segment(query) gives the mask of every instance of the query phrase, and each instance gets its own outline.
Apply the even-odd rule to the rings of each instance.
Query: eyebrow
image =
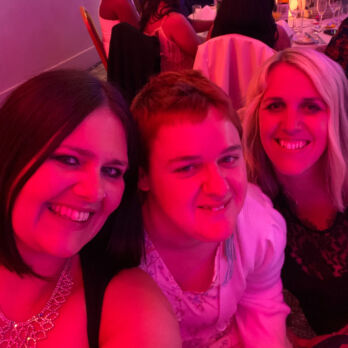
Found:
[[[303,101],[307,102],[310,101],[318,101],[325,104],[324,100],[320,97],[306,97],[308,98],[303,98]],[[271,101],[283,101],[283,99],[282,97],[274,96],[275,97],[270,96],[263,99],[263,103],[265,100],[266,102]]]
[[[77,147],[73,146],[65,145],[61,145],[60,148],[64,148],[71,150],[85,157],[94,158],[97,156],[91,151]],[[107,163],[120,166],[128,167],[128,163],[127,161],[123,161],[115,158]],[[59,149],[59,148],[57,149],[58,151]]]
[[[180,156],[169,160],[168,163],[171,164],[179,162],[192,161],[199,160],[201,156],[197,156],[193,155],[194,156]],[[224,149],[221,153],[221,155],[225,154],[229,152],[240,151],[242,148],[242,146],[238,144],[230,146],[228,148]]]

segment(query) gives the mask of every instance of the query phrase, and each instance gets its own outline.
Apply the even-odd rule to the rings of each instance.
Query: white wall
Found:
[[[30,77],[43,71],[55,68],[77,68],[86,69],[100,60],[98,56],[80,15],[79,6],[84,5],[90,13],[100,34],[98,15],[99,0],[0,0],[0,101],[18,85]]]

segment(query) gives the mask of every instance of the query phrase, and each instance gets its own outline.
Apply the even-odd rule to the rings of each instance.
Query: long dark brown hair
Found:
[[[273,47],[278,37],[277,27],[272,15],[272,11],[274,7],[274,0],[223,0],[215,18],[212,34],[213,37],[229,34],[238,34],[247,36],[261,41],[271,47]]]
[[[140,21],[140,30],[143,31],[150,20],[152,18],[159,20],[170,13],[175,12],[180,13],[180,5],[179,0],[143,0],[141,4],[141,13],[142,13]],[[164,5],[160,11],[159,7],[162,2]]]

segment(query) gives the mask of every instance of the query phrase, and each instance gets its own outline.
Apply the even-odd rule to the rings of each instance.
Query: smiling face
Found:
[[[189,121],[168,125],[163,125],[159,130],[156,138],[150,148],[149,169],[147,173],[143,173],[139,185],[142,190],[147,191],[144,209],[146,227],[150,234],[159,233],[169,241],[186,243],[207,242],[216,242],[224,240],[233,233],[238,215],[243,204],[247,185],[246,170],[239,135],[231,121],[222,117],[221,112],[214,108],[210,108],[205,121],[194,123]],[[193,118],[187,115],[188,120]],[[182,111],[188,113],[192,111]]]
[[[279,63],[270,71],[267,81],[267,88],[260,105],[259,118],[260,138],[265,151],[272,163],[277,175],[298,176],[305,174],[314,175],[319,173],[323,155],[327,147],[328,137],[328,122],[330,113],[326,104],[317,91],[309,77],[299,69],[286,63]]]
[[[12,221],[15,238],[19,251],[24,258],[29,255],[42,254],[58,257],[69,257],[75,254],[97,234],[110,214],[119,206],[124,190],[124,183],[123,176],[127,166],[127,148],[125,132],[121,123],[108,107],[100,107],[87,116],[84,120],[60,145],[29,179],[20,192],[15,202],[12,215]]]

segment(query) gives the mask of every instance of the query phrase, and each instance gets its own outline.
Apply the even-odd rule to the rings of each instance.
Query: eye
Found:
[[[323,110],[322,106],[317,103],[313,102],[306,102],[301,105],[301,106],[307,114],[315,114]]]
[[[219,159],[219,164],[224,166],[227,167],[231,167],[239,160],[240,156],[239,154],[235,154],[231,155],[227,155]]]
[[[197,164],[187,164],[189,165],[182,166],[175,169],[174,172],[178,173],[189,174],[194,172],[198,169],[199,165]]]
[[[76,166],[80,164],[80,163],[77,157],[69,155],[65,155],[55,154],[51,156],[54,160],[62,164],[69,166]]]
[[[283,110],[284,106],[284,102],[280,101],[275,101],[267,104],[266,105],[265,109],[272,112],[277,112]]]
[[[102,167],[102,170],[101,170],[104,175],[111,178],[116,179],[124,176],[124,170],[121,169],[117,167]]]

